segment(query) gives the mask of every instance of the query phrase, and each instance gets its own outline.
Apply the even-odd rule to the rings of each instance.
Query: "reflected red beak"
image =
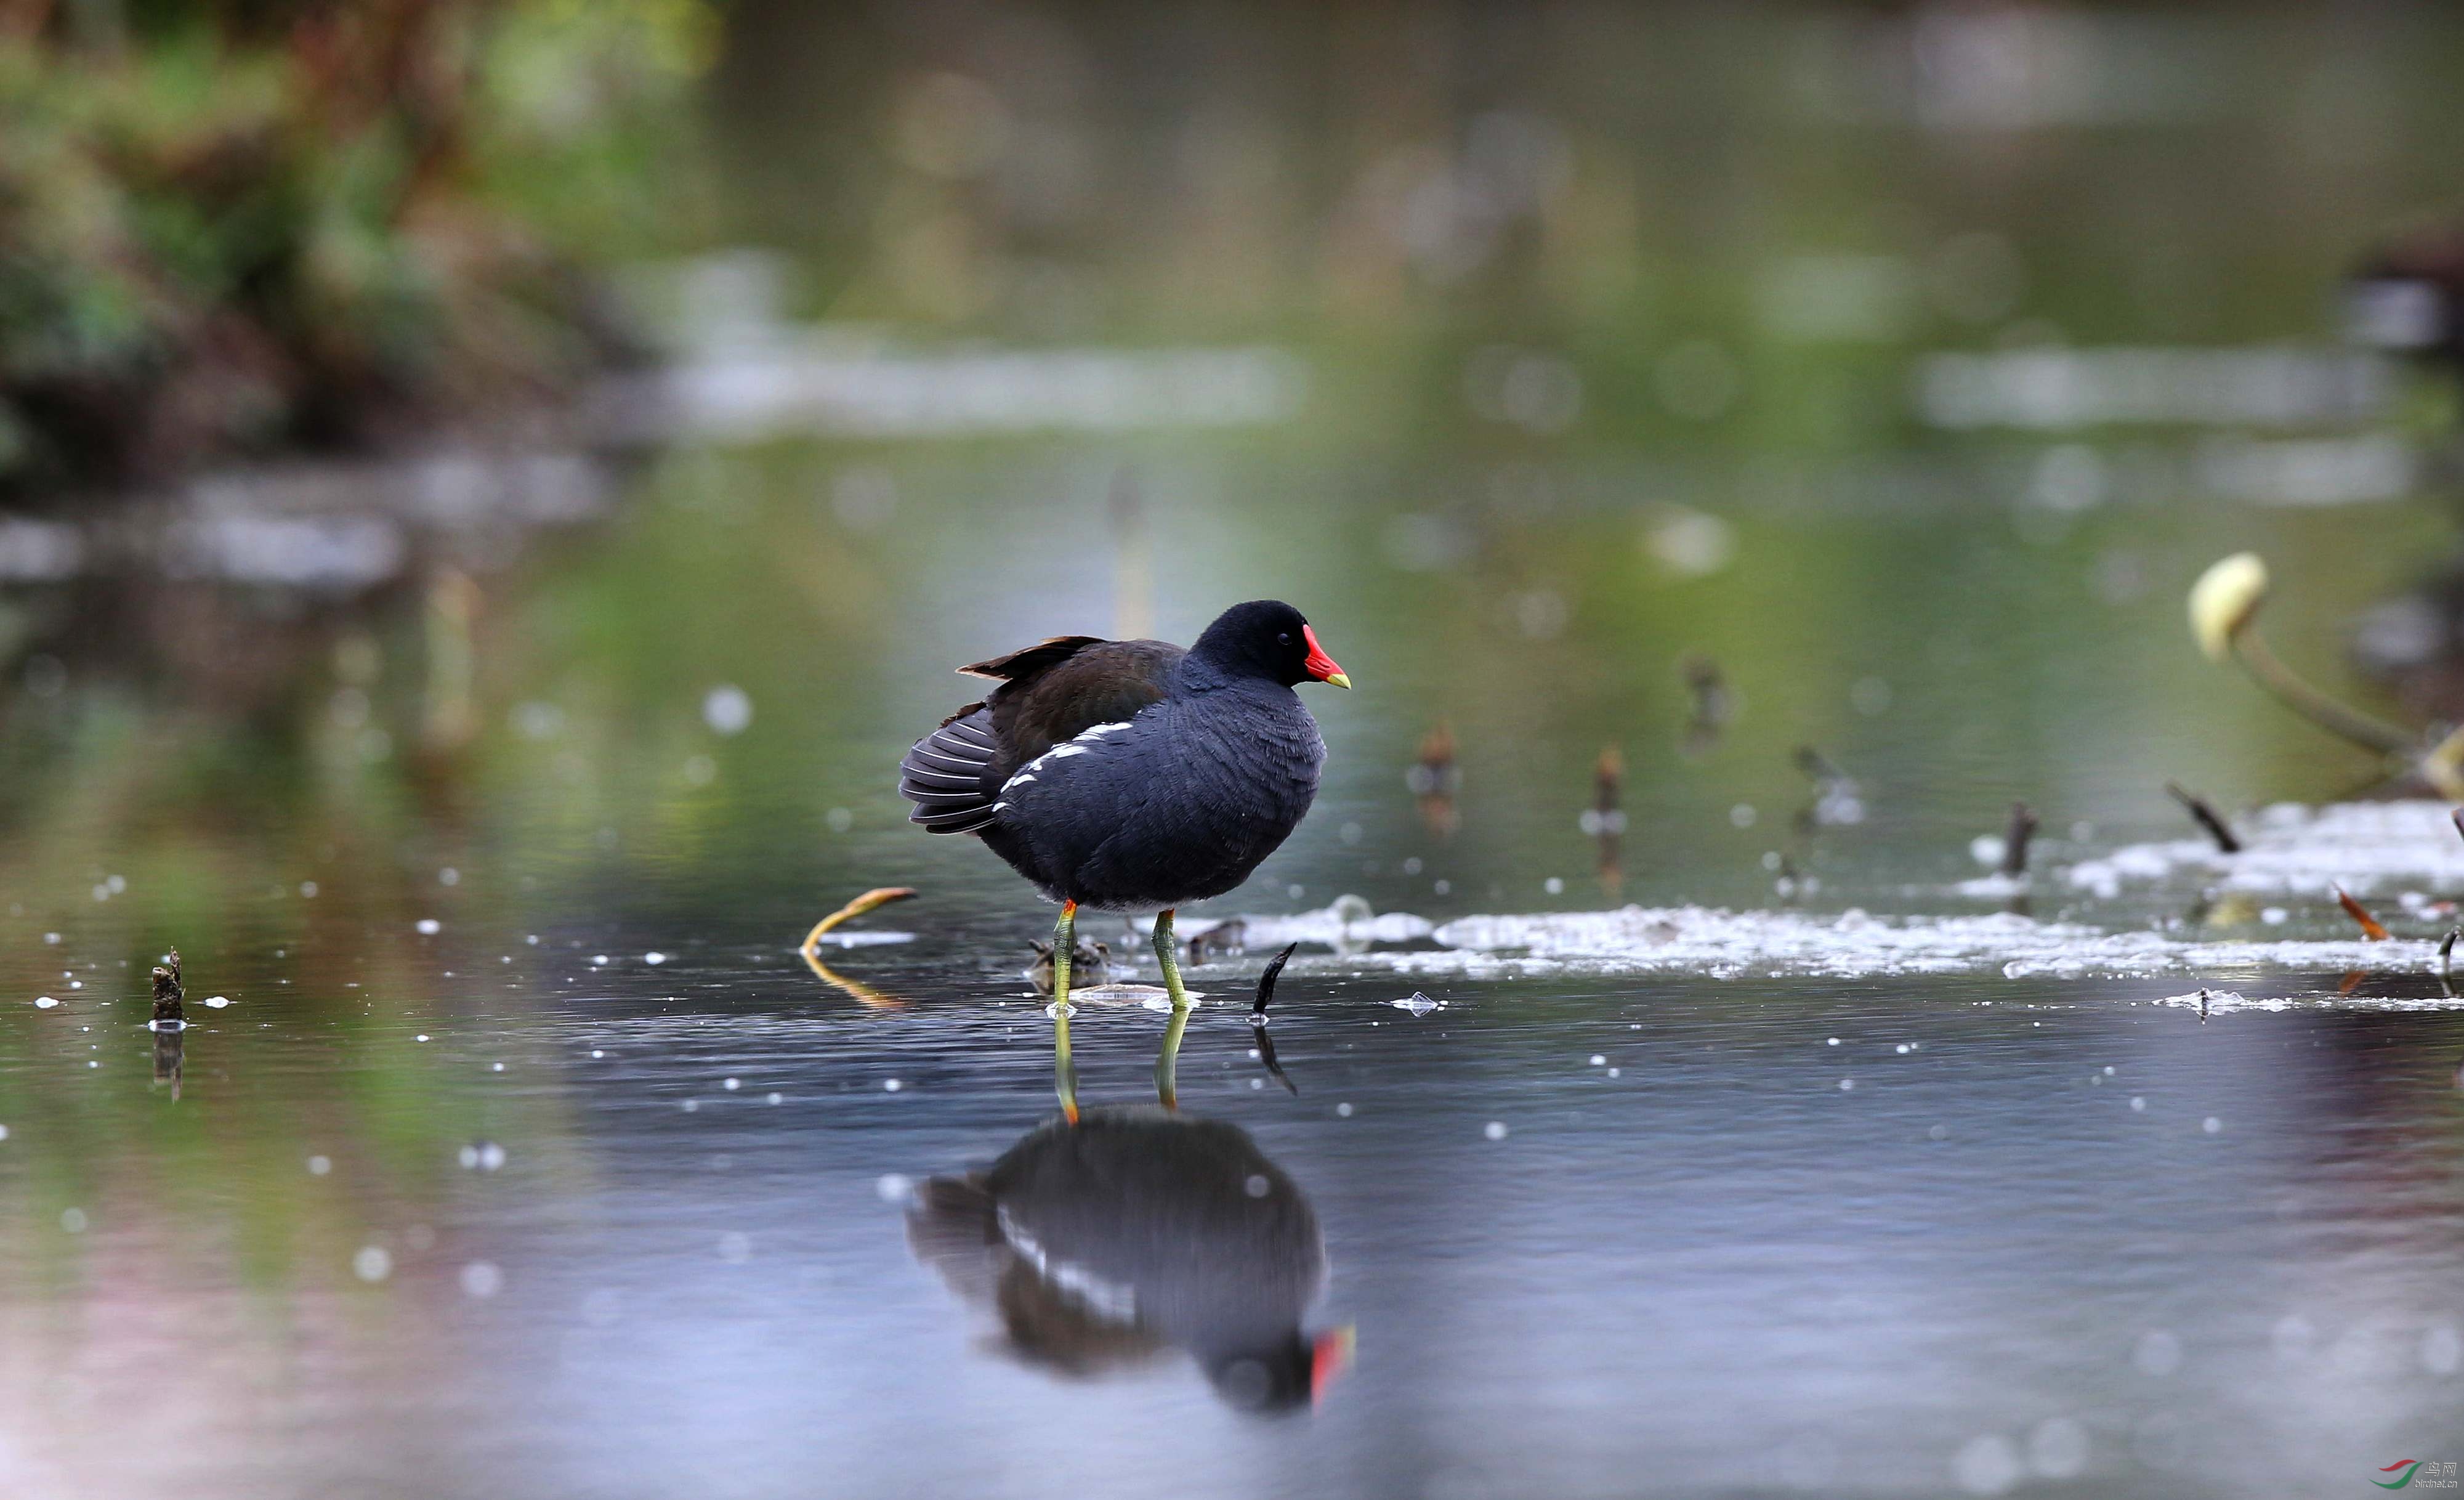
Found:
[[[1313,1405],[1322,1401],[1329,1388],[1352,1365],[1356,1342],[1355,1331],[1353,1325],[1345,1325],[1320,1335],[1313,1341],[1310,1384],[1311,1401]]]
[[[1317,640],[1311,628],[1304,624],[1303,634],[1309,651],[1303,667],[1309,677],[1347,689],[1351,687],[1349,677],[1332,658],[1327,654]]]

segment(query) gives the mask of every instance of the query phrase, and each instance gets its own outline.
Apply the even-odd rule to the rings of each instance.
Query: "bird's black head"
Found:
[[[1351,682],[1340,667],[1320,648],[1307,620],[1291,606],[1276,601],[1254,601],[1231,607],[1214,621],[1192,648],[1192,654],[1229,678],[1261,678],[1287,686],[1309,680],[1327,681],[1347,689]]]

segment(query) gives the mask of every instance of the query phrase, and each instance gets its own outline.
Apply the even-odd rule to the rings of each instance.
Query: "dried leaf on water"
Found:
[[[2387,930],[2346,892],[2338,886],[2336,893],[2339,902],[2346,914],[2354,919],[2361,928],[2365,938],[2372,941],[2387,940],[2390,936]]]

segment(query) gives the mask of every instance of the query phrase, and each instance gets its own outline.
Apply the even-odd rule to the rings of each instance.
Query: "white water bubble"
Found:
[[[312,899],[318,896],[320,889],[318,881],[302,881],[297,889],[301,897]]]
[[[73,1206],[63,1209],[58,1219],[64,1232],[74,1234],[82,1233],[88,1226],[88,1217],[82,1208]]]
[[[48,945],[56,945],[62,941],[61,934],[55,932],[48,932],[43,935],[43,941]]]
[[[668,960],[668,956],[664,952],[650,951],[644,954],[644,960],[648,965],[656,966],[664,964]]]
[[[884,1088],[886,1092],[900,1092],[904,1085],[901,1079],[894,1078],[884,1080]]]
[[[1407,1010],[1416,1016],[1422,1016],[1438,1008],[1440,1004],[1422,993],[1417,991],[1409,997],[1389,1003],[1393,1007]]]
[[[1244,1194],[1253,1199],[1265,1199],[1271,1190],[1271,1184],[1268,1179],[1261,1174],[1252,1174],[1245,1178],[1243,1184]]]
[[[1341,1102],[1337,1104],[1335,1112],[1339,1117],[1346,1118],[1352,1117],[1354,1112],[1354,1106],[1349,1102]]]
[[[2142,1096],[2133,1096],[2129,1102],[2129,1107],[2133,1112],[2144,1113],[2146,1107],[2145,1099]]]
[[[1565,887],[1565,881],[1560,877],[1551,876],[1544,881],[1544,890],[1547,894],[1555,895],[1563,893]]]
[[[1594,1067],[1600,1067],[1605,1066],[1606,1060],[1604,1054],[1590,1054],[1587,1065]]]
[[[883,1202],[895,1204],[905,1203],[910,1200],[914,1190],[913,1180],[904,1174],[887,1172],[876,1179],[875,1187],[876,1194]]]
[[[1484,1134],[1486,1138],[1492,1141],[1505,1139],[1508,1133],[1507,1125],[1500,1121],[1488,1121],[1484,1128]]]
[[[370,1283],[382,1282],[389,1276],[392,1267],[392,1257],[385,1248],[376,1246],[366,1246],[356,1251],[352,1261],[352,1269],[359,1279]]]
[[[1732,806],[1729,812],[1729,819],[1733,826],[1741,829],[1752,827],[1758,817],[1756,808],[1750,804],[1739,803]]]
[[[2079,1422],[2064,1417],[2056,1417],[2039,1423],[2031,1435],[2028,1445],[2028,1464],[2037,1476],[2052,1479],[2075,1478],[2086,1468],[2091,1448],[2089,1434]]]
[[[2143,1335],[2134,1348],[2132,1358],[2134,1364],[2143,1374],[2159,1378],[2169,1376],[2179,1368],[2183,1357],[2182,1346],[2178,1337],[2167,1330],[2154,1329]]]
[[[2024,1468],[2011,1442],[1999,1435],[1984,1435],[1969,1440],[1954,1456],[1951,1467],[1953,1478],[1963,1491],[1978,1495],[1998,1495],[2012,1489],[2024,1475]]]
[[[56,1007],[60,1002],[50,996],[39,996],[33,1003],[37,1009],[48,1009]]]
[[[2464,1337],[2453,1325],[2434,1325],[2425,1332],[2420,1342],[2419,1357],[2423,1367],[2431,1374],[2450,1377],[2464,1367]]]
[[[204,1003],[209,1008],[220,1009],[228,1007],[232,1002],[227,997],[218,995],[208,998]]]
[[[2223,1121],[2217,1116],[2208,1116],[2202,1120],[2202,1129],[2204,1133],[2211,1135],[2219,1134],[2223,1128]]]
[[[439,870],[438,878],[440,884],[447,887],[457,886],[461,877],[457,869],[450,866]]]
[[[313,1155],[306,1159],[306,1169],[311,1175],[321,1177],[329,1174],[332,1168],[331,1158],[321,1155]]]
[[[744,690],[732,684],[723,684],[710,690],[703,700],[702,717],[712,730],[723,736],[734,737],[748,728],[753,718],[753,702]]]
[[[783,1102],[783,1095],[777,1092],[771,1092],[765,1095],[765,1103],[775,1106]]]
[[[2271,1327],[2270,1337],[2277,1358],[2288,1362],[2297,1362],[2308,1357],[2316,1342],[2316,1329],[2298,1313],[2288,1313]]]
[[[422,936],[433,936],[441,931],[441,922],[434,918],[421,918],[415,924],[415,930]]]
[[[1937,1141],[1945,1140],[1948,1137],[1949,1132],[1947,1126],[1938,1123],[1928,1128],[1927,1134],[1928,1138]]]
[[[1852,1092],[1856,1086],[1854,1078],[1842,1078],[1838,1084],[1838,1089],[1842,1092]]]
[[[5,1125],[0,1125],[0,1141],[4,1141],[9,1138],[9,1128]]]
[[[485,1299],[495,1296],[503,1286],[504,1278],[501,1269],[491,1262],[475,1261],[463,1266],[459,1278],[462,1290],[466,1295],[475,1299]]]
[[[740,1080],[733,1075],[723,1079],[722,1088],[729,1092],[735,1092],[740,1089]],[[896,1085],[893,1080],[892,1087]]]

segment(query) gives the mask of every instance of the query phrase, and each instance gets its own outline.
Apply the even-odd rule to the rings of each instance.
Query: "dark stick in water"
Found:
[[[2025,802],[2014,802],[2012,806],[2010,820],[2005,840],[2001,874],[2013,879],[2025,876],[2028,871],[2029,845],[2039,824],[2037,816]]]
[[[2177,783],[2167,782],[2165,788],[2210,835],[2221,853],[2232,854],[2240,852],[2242,847],[2225,821],[2205,799],[2188,790]]]
[[[1300,1091],[1279,1064],[1267,1026],[1266,1012],[1278,976],[1299,944],[1295,941],[1274,956],[1267,963],[1261,977],[1250,1019],[1261,1060],[1271,1074],[1296,1097]]]

